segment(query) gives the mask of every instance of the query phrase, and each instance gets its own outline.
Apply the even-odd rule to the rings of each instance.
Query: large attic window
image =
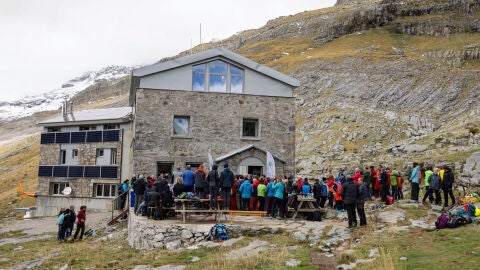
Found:
[[[213,61],[193,66],[192,73],[192,90],[195,91],[224,92],[239,93],[243,93],[243,87],[244,73],[243,69],[237,67],[220,60],[215,60]]]

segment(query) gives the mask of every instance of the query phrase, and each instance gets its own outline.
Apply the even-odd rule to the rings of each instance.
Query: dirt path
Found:
[[[58,225],[55,224],[57,217],[37,217],[39,218],[25,219],[12,221],[8,221],[3,224],[0,224],[0,233],[11,231],[16,231],[20,230],[29,235],[36,235],[45,233],[58,232]],[[99,224],[105,225],[111,217],[111,212],[103,212],[99,213],[87,213],[86,226],[87,228]]]

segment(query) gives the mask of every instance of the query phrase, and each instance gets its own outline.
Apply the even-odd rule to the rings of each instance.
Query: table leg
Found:
[[[185,202],[186,201],[182,201],[182,206],[183,214],[182,212],[183,223],[186,223],[186,214],[185,209],[186,211]]]

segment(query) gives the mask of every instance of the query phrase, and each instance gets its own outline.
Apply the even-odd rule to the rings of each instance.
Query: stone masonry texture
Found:
[[[295,150],[295,107],[294,98],[247,95],[224,93],[138,89],[136,95],[135,139],[134,160],[134,171],[138,173],[146,172],[151,173],[156,172],[156,162],[173,162],[175,167],[185,168],[185,162],[196,162],[208,164],[207,155],[209,148],[214,159],[240,148],[251,144],[268,151],[285,161],[284,165],[280,163],[281,170],[277,170],[277,174],[294,174]],[[190,137],[173,137],[173,116],[190,116]],[[252,139],[241,138],[243,118],[259,119],[260,134],[258,138]]]

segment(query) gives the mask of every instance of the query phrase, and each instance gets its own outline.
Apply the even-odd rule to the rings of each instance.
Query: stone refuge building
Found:
[[[61,207],[86,205],[90,210],[111,210],[112,199],[117,195],[117,185],[124,179],[131,175],[132,147],[133,134],[132,130],[133,112],[132,107],[127,107],[79,111],[67,113],[66,103],[62,113],[64,114],[37,124],[44,127],[41,137],[40,155],[37,194],[37,216],[56,215]]]
[[[133,170],[137,173],[170,173],[177,168],[183,169],[189,164],[194,168],[202,164],[208,168],[209,160],[208,155],[209,151],[221,169],[226,161],[235,173],[245,173],[266,174],[266,151],[271,152],[275,160],[276,168],[276,175],[294,174],[295,152],[295,104],[292,90],[299,85],[299,81],[248,59],[223,48],[216,48],[133,70],[130,94],[130,105],[134,108],[135,114],[134,126],[135,144],[133,151]]]

